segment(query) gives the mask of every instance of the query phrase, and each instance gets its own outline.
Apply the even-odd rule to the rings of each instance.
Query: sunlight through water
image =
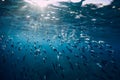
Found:
[[[32,5],[37,6],[43,8],[47,7],[49,5],[55,5],[60,6],[59,3],[60,2],[68,2],[77,3],[81,1],[83,1],[81,0],[23,0],[26,2]],[[101,7],[111,4],[111,2],[114,0],[85,0],[83,3],[82,6],[83,4],[83,6],[87,4],[94,4],[98,6],[99,7]]]

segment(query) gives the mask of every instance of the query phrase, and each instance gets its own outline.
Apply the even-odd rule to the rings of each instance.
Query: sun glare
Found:
[[[52,4],[53,5],[59,5],[56,3],[63,2],[71,2],[76,3],[82,1],[80,0],[24,0],[25,2],[35,6],[43,8],[47,7],[47,6]],[[91,3],[96,5],[100,4],[104,5],[102,6],[108,5],[114,0],[97,0],[99,1],[93,0],[85,0],[82,5],[83,5],[83,6],[87,4],[91,4]]]
[[[47,7],[50,3],[50,1],[44,0],[26,0],[24,1],[32,5],[41,7],[42,8]]]

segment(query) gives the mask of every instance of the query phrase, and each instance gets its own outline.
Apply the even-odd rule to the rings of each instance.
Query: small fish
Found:
[[[112,50],[108,49],[107,52],[113,54],[114,52],[114,50]]]
[[[99,52],[99,54],[103,55],[103,52]]]
[[[95,51],[94,50],[90,50],[90,53],[92,57],[97,57]]]
[[[39,80],[42,80],[42,78],[39,74]]]
[[[94,50],[90,50],[90,53],[95,54],[95,51]]]
[[[69,60],[69,62],[70,67],[73,71],[74,70],[73,65]]]
[[[5,65],[6,61],[7,61],[5,56],[3,54],[2,56],[2,63],[4,63]]]
[[[85,60],[87,60],[87,57],[85,55],[81,55],[81,58]]]
[[[63,51],[62,49],[62,53],[65,53],[64,49]]]
[[[18,51],[21,51],[22,49],[22,47],[18,47]]]
[[[112,48],[112,46],[108,44],[106,44],[107,49],[108,48]]]
[[[81,48],[83,53],[85,53],[85,47],[84,46]]]
[[[57,49],[53,47],[53,50],[58,53],[58,50]]]
[[[54,63],[52,63],[53,70],[54,70],[57,75],[58,73],[56,69],[56,67]]]
[[[78,58],[79,58],[79,55],[78,54],[74,54],[75,57]]]
[[[63,73],[61,73],[61,76],[64,80],[65,77]]]
[[[88,66],[88,62],[83,62],[83,65],[87,67]]]
[[[14,44],[11,44],[11,47],[14,48]]]
[[[60,55],[57,55],[57,59],[59,60],[60,59]]]
[[[33,43],[36,45],[36,42]]]
[[[43,46],[41,45],[37,46],[40,48]]]
[[[44,51],[42,52],[47,53],[45,49],[42,50]]]
[[[34,45],[34,49],[37,49],[36,45],[35,47]]]
[[[114,50],[107,49],[106,51],[107,51],[109,56],[112,57],[113,57],[114,51]]]
[[[114,62],[113,68],[117,70],[119,70],[119,69],[115,63]]]
[[[108,80],[114,80],[112,76],[107,74],[107,76]]]
[[[50,42],[50,39],[47,39],[47,42]]]
[[[41,53],[40,49],[36,49],[34,53],[36,56],[40,54]]]
[[[67,45],[66,47],[72,54],[72,50],[70,48],[69,49]]]
[[[68,56],[66,56],[67,60],[70,60],[70,57]]]
[[[78,62],[74,65],[76,65],[79,71],[81,68],[79,63]]]
[[[72,47],[77,48],[77,45],[72,45]]]
[[[102,65],[100,63],[96,63],[96,65],[100,68],[102,68]]]
[[[17,56],[17,62],[21,61],[20,60],[19,56],[18,58]]]
[[[108,62],[107,60],[101,60],[101,62],[100,62],[102,66],[106,66]]]
[[[101,67],[101,71],[106,74],[108,73],[102,68]]]
[[[22,59],[22,61],[25,61],[26,57],[26,55],[24,55]]]
[[[44,80],[47,80],[47,76],[45,75],[43,76]]]
[[[54,71],[56,68],[53,62],[52,64]]]
[[[43,62],[46,63],[46,58],[48,57],[43,57]]]
[[[61,71],[64,71],[64,69],[59,63],[58,67],[59,67]]]
[[[97,78],[99,78],[98,74],[94,73],[92,73],[93,76]]]
[[[81,43],[81,40],[79,39],[77,39],[77,43]]]

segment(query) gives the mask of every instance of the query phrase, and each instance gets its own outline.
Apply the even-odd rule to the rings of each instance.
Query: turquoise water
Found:
[[[104,7],[99,7],[94,4],[87,4],[83,6],[84,0],[78,3],[62,2],[59,3],[63,6],[50,5],[45,8],[41,8],[37,6],[30,5],[22,0],[21,1],[7,0],[3,1],[1,0],[0,3],[0,80],[119,80],[120,78],[120,47],[119,49],[120,41],[120,23],[119,25],[120,19],[120,5],[119,7],[120,2],[119,0],[115,0],[108,5],[102,6]]]

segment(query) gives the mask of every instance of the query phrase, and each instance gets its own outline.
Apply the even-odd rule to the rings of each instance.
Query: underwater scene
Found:
[[[0,80],[120,80],[120,0],[0,0]]]

